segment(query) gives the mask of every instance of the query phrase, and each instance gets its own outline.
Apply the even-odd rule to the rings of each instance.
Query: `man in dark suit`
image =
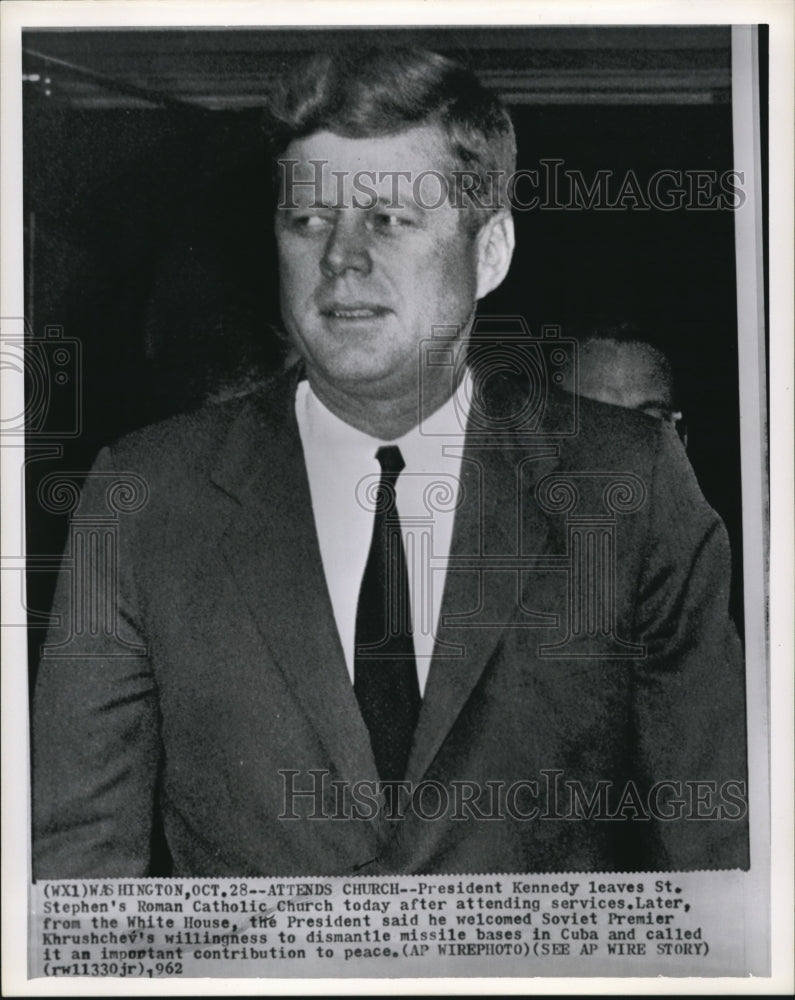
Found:
[[[255,393],[139,432],[101,453],[83,491],[55,605],[63,626],[47,639],[37,684],[34,726],[34,876],[130,876],[150,873],[153,816],[159,809],[175,875],[315,875],[717,868],[746,865],[744,703],[741,652],[727,615],[728,551],[723,526],[702,498],[676,434],[657,420],[564,394],[553,386],[555,367],[573,363],[562,341],[516,337],[507,377],[494,334],[472,334],[476,302],[501,282],[510,264],[514,234],[505,195],[516,152],[509,116],[470,75],[439,55],[397,51],[310,60],[273,104],[282,183],[276,218],[284,324],[302,362]],[[101,520],[108,503],[120,512],[112,530]],[[118,498],[124,481],[140,494]]]

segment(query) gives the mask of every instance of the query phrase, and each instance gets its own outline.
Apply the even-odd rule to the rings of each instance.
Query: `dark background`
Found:
[[[81,343],[82,424],[79,436],[63,440],[59,458],[35,458],[35,437],[29,440],[27,542],[30,556],[61,552],[67,519],[42,512],[35,500],[37,482],[54,469],[87,470],[99,447],[127,431],[194,406],[281,364],[278,297],[261,107],[267,96],[252,92],[261,77],[266,85],[286,59],[272,32],[217,34],[211,46],[205,32],[25,33],[27,87],[24,122],[27,315],[35,338],[53,324]],[[731,210],[530,211],[516,214],[517,250],[505,284],[481,304],[483,314],[522,314],[535,333],[543,323],[561,325],[564,335],[587,323],[633,320],[657,330],[675,366],[689,429],[689,455],[706,497],[727,523],[734,560],[732,609],[742,629],[739,419],[733,223]],[[410,35],[431,46],[463,52],[511,106],[519,143],[519,166],[537,169],[540,158],[559,158],[589,179],[605,168],[622,178],[630,168],[643,181],[660,169],[729,171],[733,166],[727,29],[656,29],[568,30],[459,32]],[[52,572],[30,572],[27,597],[32,611],[47,611],[53,586]],[[294,47],[311,48],[317,36],[294,32],[281,36]],[[33,627],[30,658],[35,661],[43,630]],[[54,401],[47,419],[52,428],[65,419]]]

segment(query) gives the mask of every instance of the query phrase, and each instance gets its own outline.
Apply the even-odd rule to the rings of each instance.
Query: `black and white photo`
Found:
[[[271,24],[260,23],[24,24],[16,35],[21,76],[19,283],[4,282],[2,351],[21,403],[3,423],[4,498],[14,490],[23,516],[2,561],[22,601],[2,621],[13,632],[29,762],[30,975],[163,978],[192,976],[769,975],[769,749],[767,397],[770,314],[769,61],[777,42],[766,23],[345,25]]]

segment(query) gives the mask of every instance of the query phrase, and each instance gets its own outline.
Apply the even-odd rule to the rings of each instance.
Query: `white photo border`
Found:
[[[789,0],[722,0],[675,0],[596,3],[530,0],[483,3],[410,0],[379,3],[296,0],[288,5],[274,2],[191,2],[187,0],[67,0],[63,2],[8,0],[0,9],[1,168],[0,317],[24,316],[22,238],[21,31],[23,27],[389,25],[729,24],[744,27],[733,32],[733,64],[749,53],[747,25],[769,24],[769,247],[770,335],[769,380],[770,480],[769,639],[749,608],[763,617],[766,580],[764,522],[765,428],[763,406],[752,407],[752,419],[742,421],[744,551],[747,642],[769,643],[769,692],[748,689],[751,725],[770,726],[770,744],[748,740],[760,757],[750,762],[754,774],[770,772],[770,802],[772,975],[753,979],[512,979],[294,980],[173,980],[137,981],[86,979],[28,981],[26,920],[29,879],[27,681],[25,628],[2,629],[3,873],[3,992],[6,996],[276,994],[500,993],[506,995],[528,993],[782,993],[793,987],[792,945],[793,935],[793,720],[792,635],[793,581],[793,391],[793,119],[795,10]],[[742,331],[758,321],[762,295],[761,250],[755,228],[742,243],[744,282],[737,281],[742,413],[747,414],[749,401],[764,402],[765,368],[759,369],[758,341],[745,339]],[[20,498],[15,491],[3,493],[3,553],[24,522]],[[1,401],[4,414],[22,412],[22,380],[4,370]],[[2,482],[18,484],[24,449],[2,447]],[[19,588],[3,574],[3,604],[6,609],[21,601]],[[752,787],[751,810],[766,809],[767,789]],[[753,110],[741,107],[734,92],[735,136],[741,116],[753,124]],[[748,282],[749,266],[756,277],[753,293]]]

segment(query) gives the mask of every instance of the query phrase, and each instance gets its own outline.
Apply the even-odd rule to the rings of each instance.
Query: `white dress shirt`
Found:
[[[420,692],[424,693],[440,612],[459,490],[461,459],[472,388],[469,372],[452,397],[420,425],[395,441],[381,441],[351,426],[332,413],[314,394],[307,380],[299,382],[294,403],[304,453],[323,569],[348,670],[353,682],[356,613],[359,593],[373,531],[374,509],[368,498],[380,481],[381,471],[375,454],[381,445],[398,445],[406,465],[397,480],[396,498],[403,536],[409,582],[414,644]]]

